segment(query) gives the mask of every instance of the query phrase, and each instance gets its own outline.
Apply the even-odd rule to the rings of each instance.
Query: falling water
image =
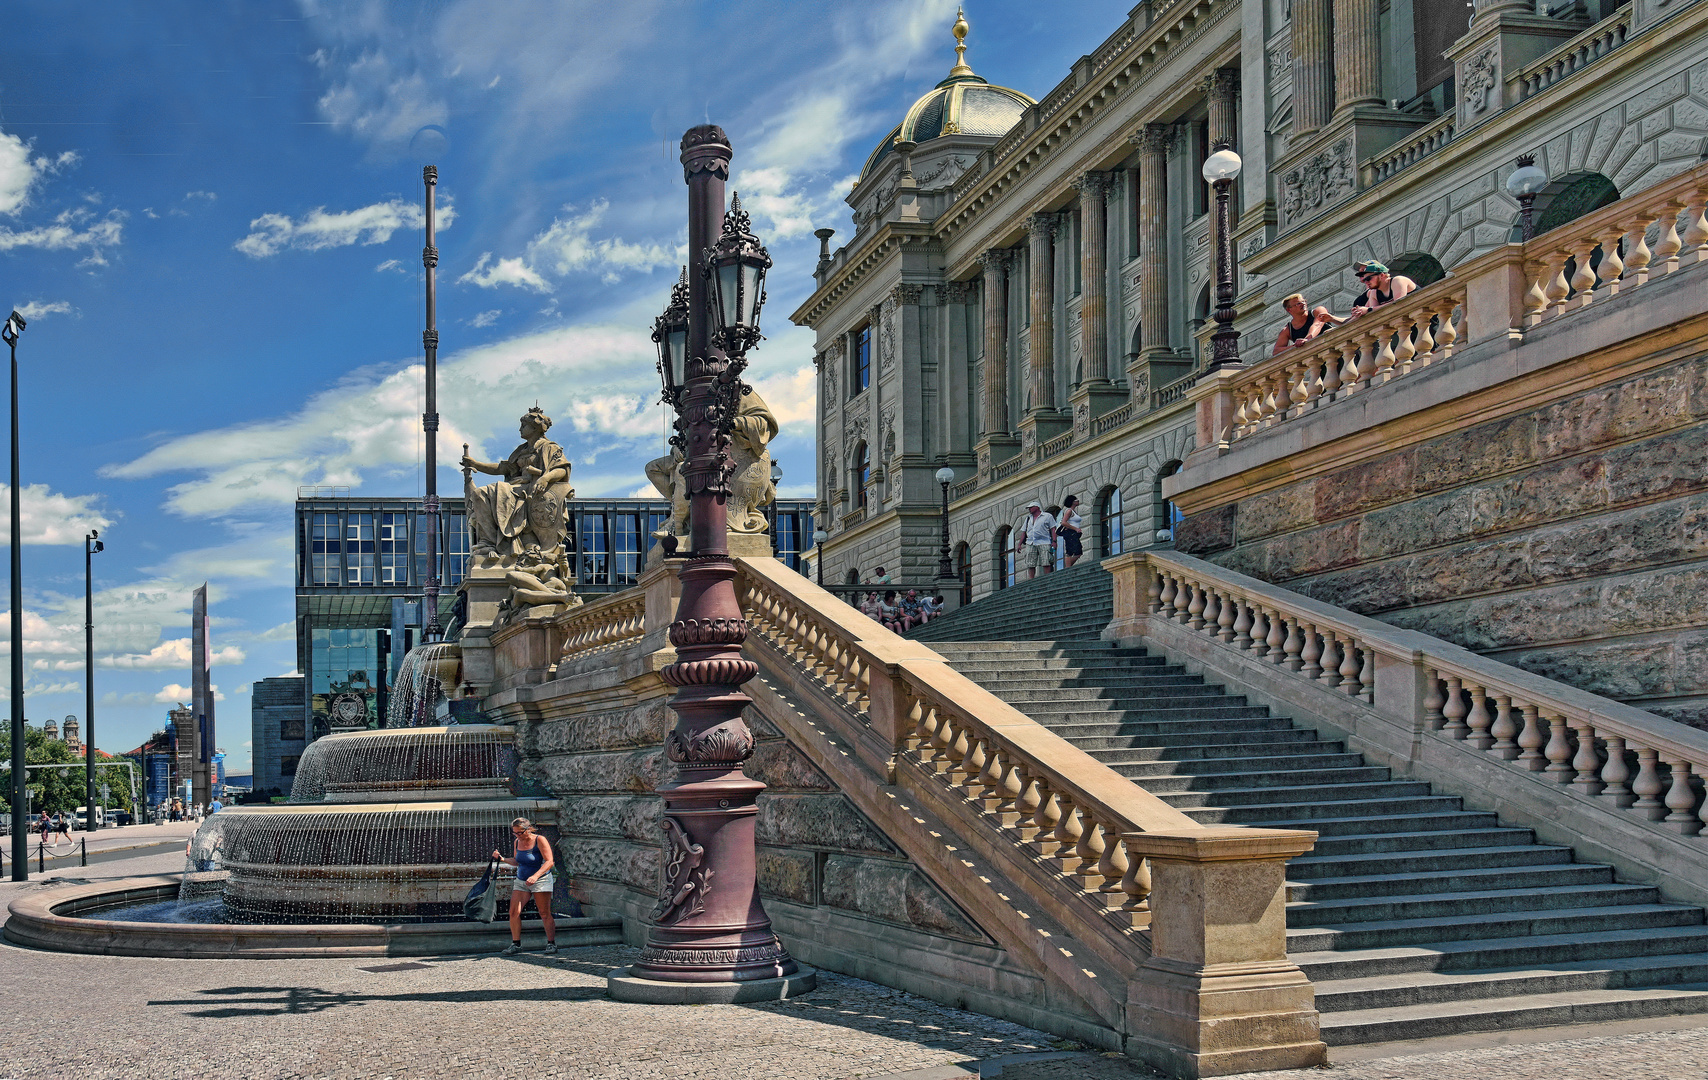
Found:
[[[460,645],[449,642],[437,642],[416,647],[406,654],[397,675],[387,711],[387,728],[423,727],[435,725],[439,702],[448,700],[455,690],[460,672]]]

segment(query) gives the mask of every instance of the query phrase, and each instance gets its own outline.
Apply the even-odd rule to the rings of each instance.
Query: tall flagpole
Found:
[[[435,244],[435,192],[438,176],[436,166],[424,166],[426,240],[422,258],[426,274],[425,303],[426,328],[423,333],[425,357],[425,410],[423,416],[425,439],[425,481],[424,514],[427,532],[426,552],[427,574],[424,585],[423,642],[438,640],[442,632],[439,620],[439,594],[441,582],[438,563],[441,516],[436,481],[436,438],[439,422],[436,406],[436,358],[438,343],[436,324],[436,269],[438,254]]]

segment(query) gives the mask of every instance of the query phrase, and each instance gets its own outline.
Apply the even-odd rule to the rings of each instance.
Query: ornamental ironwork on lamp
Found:
[[[686,383],[687,342],[689,329],[689,289],[687,277],[687,267],[683,267],[679,281],[673,286],[668,307],[656,318],[651,336],[660,356],[657,365],[663,388],[662,401],[674,410],[678,408]]]
[[[739,357],[760,340],[759,323],[760,310],[766,298],[764,284],[766,271],[774,264],[768,251],[752,231],[750,216],[742,209],[736,192],[723,219],[722,232],[716,244],[707,254],[705,272],[712,285],[711,293],[714,321],[713,333],[716,343],[733,357]]]

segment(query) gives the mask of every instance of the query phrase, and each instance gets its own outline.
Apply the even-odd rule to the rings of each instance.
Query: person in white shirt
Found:
[[[1076,510],[1080,502],[1076,496],[1070,494],[1064,498],[1061,516],[1058,526],[1058,533],[1062,542],[1064,568],[1072,567],[1083,554],[1082,536],[1083,532],[1083,518]]]
[[[1027,504],[1028,518],[1022,523],[1020,539],[1016,546],[1016,553],[1022,557],[1021,565],[1026,568],[1028,580],[1034,578],[1040,566],[1046,574],[1053,570],[1054,545],[1057,523],[1053,517],[1043,511],[1040,503],[1033,501]]]

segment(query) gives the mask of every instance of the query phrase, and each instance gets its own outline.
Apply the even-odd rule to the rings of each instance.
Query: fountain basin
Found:
[[[189,924],[133,922],[99,919],[100,910],[177,898],[181,878],[176,875],[158,875],[53,889],[14,899],[1,937],[14,945],[64,952],[202,959],[332,957],[402,957],[497,952],[509,942],[508,926],[502,919],[491,924],[456,922],[301,924]],[[556,918],[558,942],[565,947],[623,943],[621,917]],[[539,932],[525,923],[530,937]]]

